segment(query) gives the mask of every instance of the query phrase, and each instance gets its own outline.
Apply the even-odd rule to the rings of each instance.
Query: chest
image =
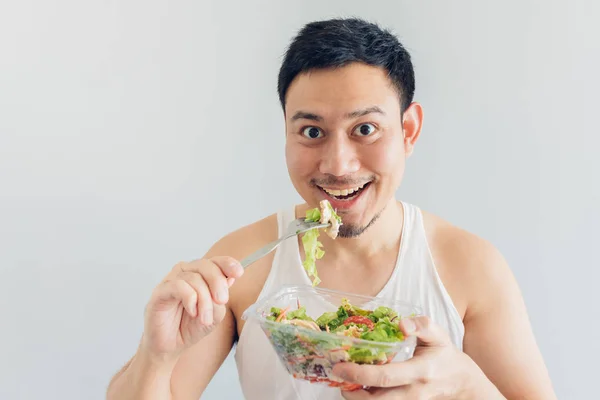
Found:
[[[321,280],[319,287],[338,291],[347,292],[368,296],[376,296],[384,288],[391,278],[394,272],[396,265],[396,258],[392,258],[367,265],[364,263],[356,262],[334,263],[321,265],[319,272],[319,276]]]

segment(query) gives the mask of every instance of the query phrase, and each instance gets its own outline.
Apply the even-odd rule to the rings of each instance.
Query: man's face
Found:
[[[357,236],[375,221],[388,204],[394,200],[394,195],[402,179],[405,166],[405,159],[410,152],[420,129],[420,107],[416,112],[410,108],[409,116],[419,118],[417,129],[406,139],[403,129],[399,96],[383,69],[355,63],[342,68],[313,71],[297,76],[288,89],[285,108],[286,120],[286,157],[289,174],[293,184],[300,195],[309,205],[315,207],[321,199],[327,199],[338,212],[344,221],[339,236],[346,237]]]

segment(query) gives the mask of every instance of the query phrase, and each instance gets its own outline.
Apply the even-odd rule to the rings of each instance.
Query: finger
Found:
[[[170,304],[174,302],[181,303],[186,311],[191,317],[195,317],[197,313],[196,305],[197,301],[197,293],[192,286],[191,286],[186,282],[182,280],[172,280],[164,283],[158,286],[155,291],[153,296],[154,298],[154,307],[160,308],[160,304]]]
[[[394,362],[383,365],[361,365],[353,363],[337,363],[333,368],[333,374],[348,382],[358,384],[365,386],[385,388],[408,385],[420,379],[423,363],[415,358],[400,362]]]
[[[189,263],[183,262],[178,262],[178,263],[174,265],[170,272],[166,275],[162,281],[163,283],[168,281],[175,280],[178,274],[182,272],[184,267],[184,266]]]
[[[399,325],[400,330],[407,336],[416,336],[418,341],[419,345],[432,346],[443,346],[451,343],[449,336],[441,327],[426,316],[419,316],[417,317],[408,317],[400,320]]]
[[[221,269],[225,276],[236,279],[242,276],[244,272],[243,268],[239,261],[232,257],[224,256],[219,256],[209,259],[213,262]]]
[[[211,294],[207,285],[203,278],[200,274],[193,272],[184,272],[179,275],[181,279],[183,279],[197,292],[197,310],[201,322],[206,325],[211,325],[213,322],[213,304]]]
[[[227,278],[222,271],[215,263],[208,261],[205,267],[200,270],[199,273],[208,286],[211,295],[214,302],[218,304],[226,304],[229,300],[229,286],[227,280]]]
[[[209,264],[216,265],[226,277],[235,279],[241,277],[244,271],[242,266],[236,259],[226,256],[220,256],[207,259],[202,259],[193,261],[189,263],[179,263],[173,268],[177,272],[185,271],[184,272],[192,271],[195,272],[201,272]]]

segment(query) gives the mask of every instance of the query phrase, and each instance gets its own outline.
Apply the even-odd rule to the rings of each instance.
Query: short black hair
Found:
[[[293,40],[286,52],[278,75],[278,90],[280,103],[285,112],[285,101],[288,88],[297,75],[313,70],[343,67],[353,62],[357,62],[382,68],[386,70],[391,81],[399,93],[402,113],[412,103],[415,89],[414,71],[410,55],[395,35],[374,23],[356,18],[349,18],[341,19],[338,18],[312,22],[304,26]]]

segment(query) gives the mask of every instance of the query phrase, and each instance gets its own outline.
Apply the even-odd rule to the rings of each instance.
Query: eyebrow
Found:
[[[323,117],[320,116],[313,113],[306,112],[302,111],[298,111],[291,117],[292,121],[300,120],[301,119],[305,119],[314,121],[321,122],[323,121]]]
[[[385,115],[385,113],[380,107],[376,106],[372,106],[364,109],[360,109],[347,114],[346,117],[348,119],[361,117],[370,114],[375,113]]]
[[[373,106],[363,109],[356,110],[345,115],[346,119],[358,118],[369,114],[376,113],[380,114],[385,115],[385,113],[379,106]],[[294,121],[302,119],[312,120],[313,121],[321,122],[325,119],[323,117],[313,113],[302,111],[298,111],[292,116],[291,120]]]

